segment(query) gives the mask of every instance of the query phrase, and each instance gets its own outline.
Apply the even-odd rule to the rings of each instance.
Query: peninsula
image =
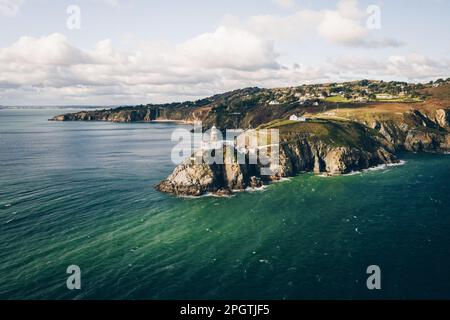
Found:
[[[195,101],[165,104],[152,104],[82,112],[60,115],[50,119],[56,121],[98,121],[131,122],[174,121],[189,123],[201,120],[204,127],[209,128],[215,125],[221,130],[236,127],[246,129],[278,129],[280,134],[280,153],[279,164],[273,167],[273,176],[260,176],[260,164],[196,164],[190,158],[178,166],[168,178],[156,186],[158,190],[178,195],[199,196],[209,192],[227,196],[234,191],[260,187],[266,183],[305,172],[336,175],[364,169],[383,164],[398,163],[398,154],[403,151],[444,153],[450,151],[450,80],[439,79],[426,84],[418,84],[364,80],[344,83],[335,83],[272,89],[249,88],[237,90]],[[224,153],[231,152],[225,148]]]

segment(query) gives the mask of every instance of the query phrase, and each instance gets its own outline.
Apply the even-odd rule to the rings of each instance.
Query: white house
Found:
[[[289,120],[293,121],[304,122],[306,121],[306,118],[304,117],[299,117],[296,115],[291,115],[289,119]]]
[[[376,94],[376,98],[379,99],[391,99],[396,98],[393,95],[389,94]]]

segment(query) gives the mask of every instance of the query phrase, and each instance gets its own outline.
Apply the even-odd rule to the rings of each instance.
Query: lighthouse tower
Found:
[[[210,143],[212,146],[216,146],[216,145],[218,141],[218,131],[216,127],[217,126],[213,126],[211,129]]]

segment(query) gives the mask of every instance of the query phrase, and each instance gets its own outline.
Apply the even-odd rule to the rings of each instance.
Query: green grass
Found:
[[[288,120],[275,120],[271,122],[262,126],[263,128],[268,129],[279,128],[283,126],[293,124],[298,123],[298,121]]]
[[[369,133],[365,127],[358,123],[350,121],[346,121],[325,119],[313,119],[306,122],[301,122],[286,120],[273,121],[270,123],[259,127],[262,129],[279,129],[281,141],[294,141],[298,139],[299,135],[307,135],[314,139],[318,139],[334,146],[340,146],[360,148],[363,147],[367,150],[371,149],[376,145],[372,135],[378,133]]]
[[[401,103],[422,102],[424,101],[419,98],[403,97],[398,97],[400,98],[384,99],[376,99],[368,100],[368,102],[380,102]],[[331,103],[348,103],[353,102],[358,103],[358,101],[350,99],[346,99],[345,97],[341,96],[331,96],[333,97],[329,97],[325,98],[325,101]]]
[[[399,98],[387,99],[381,99],[371,100],[371,102],[382,102],[399,103],[403,103],[418,102],[422,102],[424,101],[419,98],[403,97]]]
[[[331,96],[331,97],[324,98],[326,102],[337,103],[344,103],[351,102],[353,101],[342,96]]]

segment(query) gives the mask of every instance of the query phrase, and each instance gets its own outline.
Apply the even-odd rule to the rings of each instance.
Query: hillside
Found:
[[[57,116],[51,120],[60,121],[101,121],[124,122],[181,121],[188,124],[200,119],[205,129],[216,126],[221,130],[229,128],[258,129],[278,129],[280,134],[280,164],[269,163],[272,172],[270,176],[260,174],[261,164],[245,164],[229,163],[221,164],[193,163],[190,158],[176,168],[172,174],[157,186],[158,190],[179,195],[190,195],[197,196],[209,192],[226,195],[236,190],[258,187],[267,182],[309,171],[333,175],[369,168],[377,165],[396,163],[398,151],[429,152],[450,152],[450,79],[425,84],[408,84],[403,82],[359,81],[337,84],[307,85],[296,87],[272,89],[249,88],[232,91],[196,101],[154,105],[144,105],[92,111],[85,111]],[[209,151],[202,149],[195,151],[196,156],[205,157]],[[223,152],[230,155],[233,151],[224,146]],[[297,120],[289,120],[292,115],[297,115]]]
[[[201,120],[205,128],[214,125],[220,128],[254,128],[274,120],[286,118],[293,114],[321,114],[335,110],[339,110],[339,116],[343,114],[341,110],[355,109],[357,113],[402,112],[412,109],[427,109],[445,108],[449,105],[450,87],[450,81],[434,84],[409,84],[401,82],[387,82],[363,80],[338,84],[306,85],[296,87],[272,89],[247,88],[216,95],[201,100],[166,104],[152,104],[93,111],[85,111],[57,116],[51,120],[64,121],[101,121],[124,122],[148,122],[156,120],[175,120],[191,123],[196,120]]]

